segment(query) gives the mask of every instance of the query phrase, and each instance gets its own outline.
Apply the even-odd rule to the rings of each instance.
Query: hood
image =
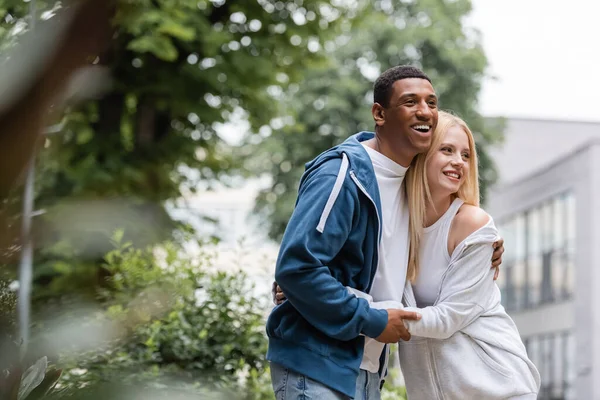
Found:
[[[300,184],[301,187],[303,182],[317,169],[327,162],[333,159],[341,159],[344,152],[348,158],[349,164],[349,168],[355,175],[369,193],[373,199],[377,198],[377,202],[379,202],[379,197],[378,188],[372,163],[370,158],[367,152],[362,145],[361,142],[374,138],[375,134],[372,132],[363,131],[351,136],[342,143],[325,151],[312,160],[305,164],[305,172],[302,177]]]

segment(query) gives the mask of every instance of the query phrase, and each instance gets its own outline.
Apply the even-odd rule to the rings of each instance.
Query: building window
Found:
[[[527,307],[535,307],[540,303],[542,266],[541,253],[541,209],[537,207],[527,213],[527,273],[528,277],[527,294],[528,300]]]
[[[515,309],[519,310],[527,307],[527,280],[526,257],[526,219],[524,215],[517,215],[514,220],[514,254],[515,258],[514,263],[514,270],[512,276],[513,281],[512,283],[515,289]]]
[[[565,257],[566,258],[564,276],[565,276],[563,290],[564,288],[563,297],[570,298],[574,292],[575,272],[576,231],[576,206],[575,197],[572,192],[565,196],[565,211],[566,215],[565,219],[566,231],[567,237],[566,235],[564,247],[566,252]]]
[[[574,357],[575,353],[573,332],[556,332],[555,333],[533,336],[524,339],[524,341],[529,357],[539,370],[541,379],[541,383],[540,392],[538,396],[538,400],[569,400],[574,398],[574,381],[575,377],[574,362]]]
[[[507,244],[503,267],[502,279],[498,282],[502,292],[503,303],[508,311],[516,311],[529,308],[534,308],[540,305],[568,300],[572,296],[574,280],[575,236],[575,226],[576,212],[574,195],[570,192],[558,196],[535,206],[500,223],[499,228]]]

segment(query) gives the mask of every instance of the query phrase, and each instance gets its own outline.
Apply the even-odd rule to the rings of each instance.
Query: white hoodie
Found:
[[[515,399],[536,399],[540,384],[540,376],[535,366],[529,359],[515,324],[505,311],[500,301],[500,291],[493,279],[494,271],[491,267],[492,245],[499,235],[491,219],[486,225],[469,236],[455,249],[441,283],[438,298],[432,306],[417,309],[411,283],[407,282],[403,299],[405,310],[419,312],[423,317],[418,321],[404,321],[412,335],[411,341],[399,343],[399,358],[406,384],[408,397],[412,400]]]

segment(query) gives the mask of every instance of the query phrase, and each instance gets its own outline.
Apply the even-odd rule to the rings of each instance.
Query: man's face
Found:
[[[417,78],[407,78],[395,82],[392,87],[392,93],[388,107],[382,107],[382,119],[375,121],[389,139],[397,141],[398,145],[406,146],[417,154],[427,151],[431,144],[432,133],[436,126],[438,120],[437,97],[431,83],[425,79]]]

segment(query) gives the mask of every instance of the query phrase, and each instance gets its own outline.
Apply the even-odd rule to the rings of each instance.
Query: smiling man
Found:
[[[314,399],[379,399],[381,384],[386,371],[388,350],[385,344],[410,339],[410,334],[405,328],[403,319],[418,319],[420,315],[402,310],[401,300],[406,280],[409,246],[409,216],[403,186],[404,176],[413,158],[429,148],[438,117],[437,98],[430,80],[421,70],[410,66],[397,66],[386,71],[375,81],[372,113],[375,123],[375,132],[361,132],[352,136],[340,145],[326,151],[307,164],[301,181],[296,206],[283,238],[274,277],[288,299],[274,308],[267,322],[269,341],[268,359],[271,363],[272,385],[278,400]],[[370,308],[368,300],[354,296],[348,287],[370,294],[376,302],[389,301],[389,309]]]

